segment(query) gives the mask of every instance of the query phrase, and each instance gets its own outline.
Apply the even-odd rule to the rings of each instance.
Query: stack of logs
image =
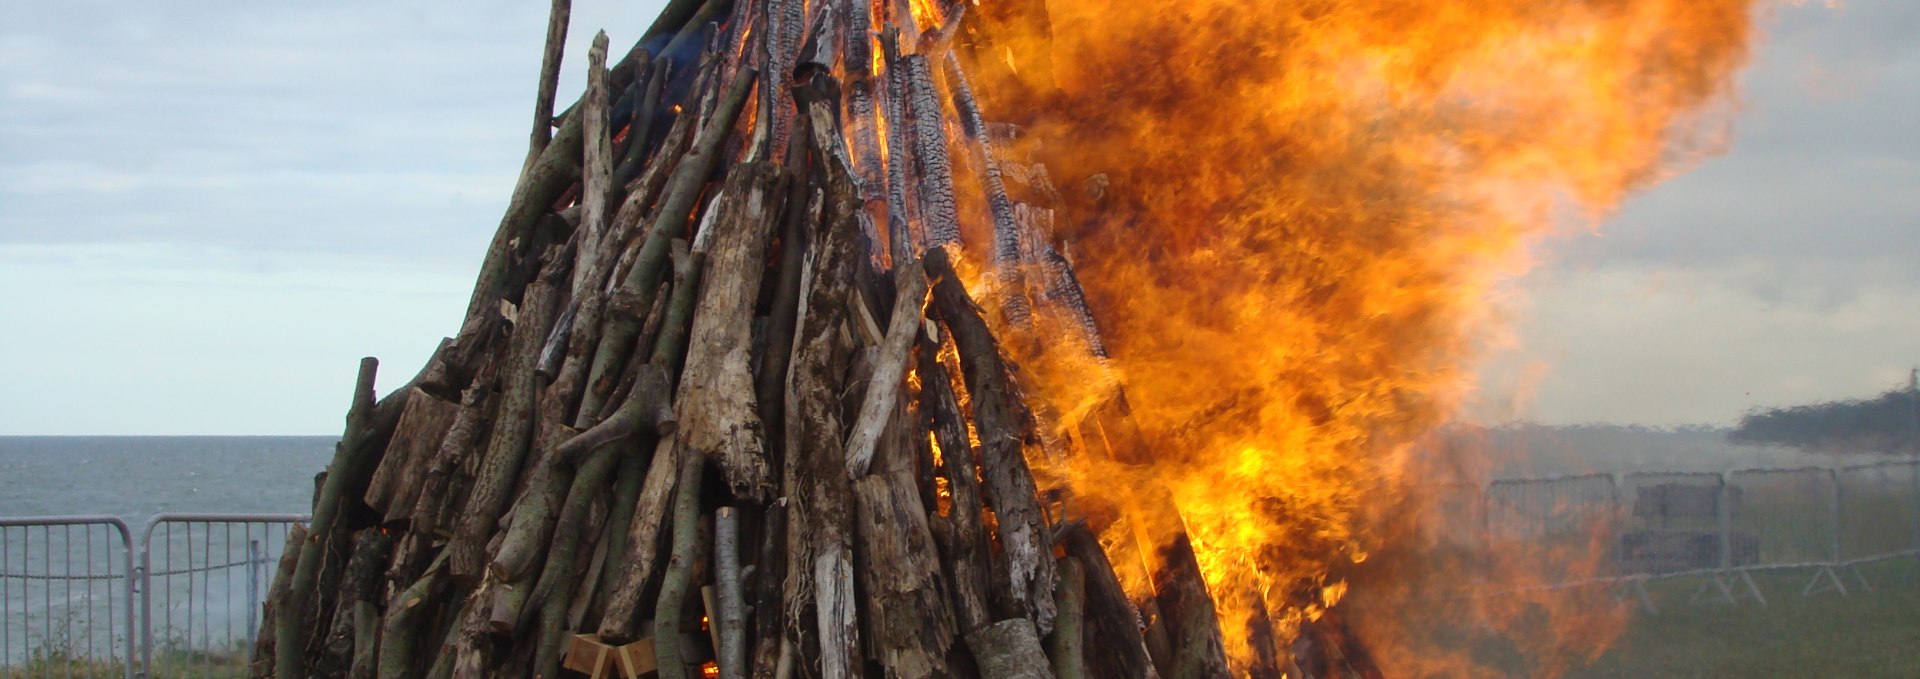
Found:
[[[1066,517],[1036,485],[1025,455],[1045,445],[993,328],[1070,327],[1096,356],[1101,345],[1067,260],[1050,244],[1048,203],[1059,199],[1041,166],[1016,156],[1018,129],[985,123],[965,75],[971,56],[952,44],[966,15],[962,3],[895,0],[673,0],[633,49],[609,68],[605,33],[594,39],[583,98],[558,116],[552,110],[569,7],[557,0],[551,20],[531,152],[483,264],[463,325],[407,384],[376,401],[374,360],[364,361],[335,458],[317,486],[311,526],[290,536],[255,652],[254,677],[556,677],[566,669],[592,676],[851,677],[1225,677],[1219,626],[1184,536],[1146,550],[1158,562],[1142,570],[1158,593],[1135,608],[1088,520]],[[970,205],[990,216],[990,243],[961,237]],[[977,306],[965,284],[998,299]]]

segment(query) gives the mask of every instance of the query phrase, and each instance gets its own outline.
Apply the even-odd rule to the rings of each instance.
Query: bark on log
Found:
[[[637,300],[630,308],[643,310],[650,308],[667,260],[671,241],[683,237],[700,192],[719,160],[720,148],[744,103],[754,76],[752,70],[744,70],[734,81],[712,119],[703,123],[696,142],[689,154],[678,162],[665,189],[666,193],[634,262],[616,295],[624,295]],[[614,314],[608,321],[590,371],[592,389],[598,392],[604,375],[617,374],[626,362],[634,339],[640,333],[642,320],[635,315]]]
[[[700,516],[699,495],[706,460],[699,451],[683,451],[672,514],[673,524],[671,551],[655,612],[654,648],[659,665],[659,679],[689,679],[690,661],[682,649],[682,614],[684,603],[696,585],[692,581]]]
[[[982,185],[985,191],[992,222],[991,272],[990,287],[1000,298],[1003,316],[1016,328],[1027,328],[1031,321],[1031,307],[1026,295],[1021,254],[1022,233],[1014,213],[1014,207],[1002,179],[998,161],[982,115],[958,56],[949,50],[944,60],[963,134],[973,142],[975,159],[980,164]]]
[[[553,0],[551,7],[536,101],[529,153],[524,165],[529,168],[535,162],[551,140],[553,115],[558,80],[570,18],[571,0]]]
[[[657,565],[659,530],[669,508],[678,459],[675,436],[662,436],[657,443],[636,499],[630,503],[634,508],[628,523],[624,560],[611,578],[612,586],[606,590],[606,609],[599,627],[599,635],[606,640],[623,643],[634,639],[642,591]],[[665,324],[678,328],[688,324],[700,285],[703,256],[687,257],[686,269],[676,285]],[[656,370],[667,371],[664,367],[678,362],[683,346],[673,333],[662,333],[652,358]]]
[[[1057,679],[1082,679],[1086,676],[1085,647],[1083,628],[1085,617],[1085,569],[1077,558],[1070,555],[1059,560],[1060,583],[1056,590],[1056,623],[1048,643],[1048,654],[1052,670]]]
[[[1172,679],[1224,678],[1229,676],[1221,635],[1213,603],[1199,571],[1189,538],[1183,531],[1161,548],[1152,579],[1156,588],[1156,600],[1167,628],[1173,657],[1169,674]]]
[[[826,213],[809,246],[803,271],[801,305],[786,393],[786,467],[783,486],[790,500],[787,562],[791,571],[784,599],[788,618],[804,625],[798,650],[801,657],[820,658],[822,677],[842,679],[860,666],[857,635],[851,620],[854,602],[837,597],[851,597],[850,538],[852,531],[851,485],[844,476],[843,429],[840,398],[846,389],[851,340],[846,330],[858,249],[857,200],[847,171],[824,146],[837,143],[820,132],[821,117],[831,123],[830,105],[836,103],[830,78],[817,74],[801,98],[808,109],[814,149],[827,181]]]
[[[451,522],[442,520],[442,508],[448,505],[447,496],[454,475],[463,465],[487,427],[485,421],[492,392],[489,385],[491,373],[488,369],[463,395],[460,407],[432,459],[409,516],[411,538],[422,539],[448,534]]]
[[[931,67],[925,55],[915,54],[903,58],[913,131],[914,181],[920,200],[920,213],[925,222],[925,240],[920,246],[928,249],[960,241],[960,230],[946,127]]]
[[[761,421],[751,396],[755,392],[751,361],[753,311],[766,265],[767,243],[784,197],[783,173],[777,164],[756,162],[740,165],[730,171],[723,190],[708,208],[711,225],[701,233],[694,251],[707,253],[706,272],[692,324],[689,349],[674,409],[681,425],[675,432],[682,446],[716,462],[735,498],[762,502],[771,486]]]
[[[885,105],[887,128],[888,241],[891,261],[901,262],[916,258],[921,239],[914,233],[920,223],[918,198],[908,177],[914,161],[913,121],[904,64],[898,48],[898,30],[890,24],[881,35],[885,65]]]
[[[893,411],[902,387],[915,338],[921,331],[923,317],[921,310],[925,303],[928,285],[922,264],[916,261],[903,264],[896,271],[896,297],[888,325],[865,396],[846,444],[846,473],[850,479],[857,479],[866,474],[883,431],[893,420]]]
[[[1151,679],[1159,676],[1151,661],[1141,631],[1141,617],[1124,590],[1112,565],[1097,539],[1084,525],[1071,524],[1063,532],[1061,542],[1067,554],[1081,564],[1084,576],[1085,636],[1088,647],[1100,650],[1087,658],[1088,668],[1093,676],[1127,679]]]
[[[771,502],[763,516],[761,542],[753,570],[754,600],[752,610],[755,637],[751,673],[752,679],[775,679],[783,646],[790,648],[783,633],[782,593],[787,575],[786,553],[787,517],[787,501],[783,498]]]
[[[365,464],[354,458],[362,442],[370,433],[374,407],[374,381],[379,361],[369,357],[362,358],[345,430],[314,506],[307,543],[302,546],[291,583],[276,621],[275,675],[288,678],[303,677],[306,671],[305,652],[313,631],[305,626],[317,582],[317,573],[326,546],[320,540],[334,531],[346,487],[355,475],[353,467]]]
[[[308,532],[305,527],[296,524],[289,529],[280,559],[264,603],[258,636],[254,644],[248,675],[250,679],[264,679],[274,676],[275,648],[275,634],[278,627],[277,621],[289,591],[300,553]]]
[[[953,388],[952,378],[937,357],[941,346],[929,342],[920,348],[918,373],[921,379],[921,408],[931,420],[934,439],[938,446],[951,507],[947,514],[933,521],[942,528],[937,531],[952,578],[955,613],[961,634],[971,633],[992,621],[985,595],[990,569],[989,541],[980,517],[983,504],[973,447],[969,439],[965,417]]]
[[[434,607],[432,603],[443,591],[446,580],[444,567],[446,552],[442,551],[441,556],[432,563],[421,578],[393,597],[388,604],[384,622],[377,671],[378,679],[404,679],[417,676],[424,663],[417,651],[424,614]]]
[[[364,501],[375,510],[383,512],[385,523],[408,521],[414,508],[415,500],[435,454],[460,411],[460,404],[440,399],[416,386],[396,426],[395,432],[380,463],[370,481]]]
[[[934,305],[952,334],[964,368],[979,443],[985,492],[998,520],[998,532],[1006,566],[1006,581],[993,583],[990,591],[998,605],[1015,609],[1001,612],[1029,617],[1042,632],[1051,630],[1055,576],[1047,538],[1050,534],[1037,499],[1037,488],[1024,459],[1026,424],[1018,410],[1018,395],[1009,382],[1006,369],[993,335],[948,263],[944,250],[930,250],[926,258],[929,274],[939,280],[934,286]]]
[[[785,155],[789,186],[782,226],[778,274],[766,327],[764,347],[755,378],[755,393],[763,428],[769,435],[766,440],[770,468],[784,469],[784,407],[785,385],[792,354],[799,302],[801,273],[807,235],[811,225],[818,223],[823,199],[807,168],[809,135],[792,135]]]
[[[355,539],[354,552],[350,559],[342,598],[347,602],[342,608],[350,608],[352,620],[352,638],[351,661],[346,675],[351,679],[374,679],[380,632],[378,607],[382,602],[381,575],[393,542],[381,529],[370,528],[361,531]]]
[[[877,472],[854,481],[857,516],[863,610],[863,634],[869,657],[881,664],[890,679],[916,679],[946,676],[944,659],[956,633],[939,560],[910,468],[901,467]]]
[[[527,456],[533,433],[533,415],[537,389],[534,363],[549,326],[557,315],[559,283],[566,273],[562,267],[550,266],[531,287],[518,316],[501,373],[502,395],[484,457],[449,548],[450,552],[450,573],[455,579],[477,578],[486,564],[485,549],[488,538],[493,535],[501,517],[513,499],[513,490]]]
[[[1024,618],[1013,618],[999,621],[968,634],[964,640],[978,662],[981,679],[1053,679],[1039,636],[1031,620]]]
[[[711,623],[720,641],[716,657],[720,679],[747,679],[747,654],[745,593],[739,556],[740,532],[739,510],[730,506],[716,509],[714,525],[714,570],[719,610],[713,613]]]

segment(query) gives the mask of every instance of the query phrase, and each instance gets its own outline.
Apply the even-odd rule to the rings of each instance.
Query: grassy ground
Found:
[[[1678,678],[1683,677],[1920,677],[1920,574],[1911,561],[1863,565],[1860,570],[1876,588],[1871,592],[1861,590],[1852,574],[1843,572],[1850,597],[1832,591],[1805,596],[1800,593],[1814,573],[1803,571],[1755,574],[1755,580],[1769,601],[1765,608],[1749,600],[1732,607],[1713,595],[1693,604],[1689,599],[1702,580],[1689,578],[1652,583],[1649,588],[1662,610],[1658,615],[1637,614],[1624,637],[1593,665],[1573,672],[1572,677]]]

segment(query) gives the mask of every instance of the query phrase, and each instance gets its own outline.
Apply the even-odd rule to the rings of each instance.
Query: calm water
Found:
[[[330,461],[335,437],[0,437],[0,516],[68,514],[106,514],[120,516],[136,527],[155,512],[307,512],[310,506],[313,477]]]
[[[314,476],[330,461],[335,437],[0,437],[0,517],[87,514],[117,515],[129,524],[137,547],[148,518],[160,512],[227,513],[308,513]],[[35,650],[62,649],[79,657],[120,658],[127,646],[126,552],[117,533],[103,526],[0,528],[0,667],[29,665]],[[152,620],[159,648],[234,649],[252,636],[259,603],[285,540],[284,525],[162,524],[153,536]],[[158,652],[156,663],[180,656]]]

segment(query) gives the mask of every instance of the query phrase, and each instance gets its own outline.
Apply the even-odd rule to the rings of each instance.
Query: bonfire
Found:
[[[405,385],[376,400],[374,360],[364,361],[337,453],[316,491],[311,524],[291,537],[255,651],[256,677],[602,677],[1378,677],[1401,656],[1372,650],[1341,597],[1405,519],[1421,439],[1454,412],[1491,292],[1559,200],[1601,210],[1657,174],[1692,112],[1718,100],[1744,54],[1746,2],[1497,3],[1498,7],[1272,8],[1234,3],[959,2],[951,0],[675,0],[624,54],[594,38],[582,98],[554,111],[569,4],[554,2],[527,161],[481,267],[462,326]]]

